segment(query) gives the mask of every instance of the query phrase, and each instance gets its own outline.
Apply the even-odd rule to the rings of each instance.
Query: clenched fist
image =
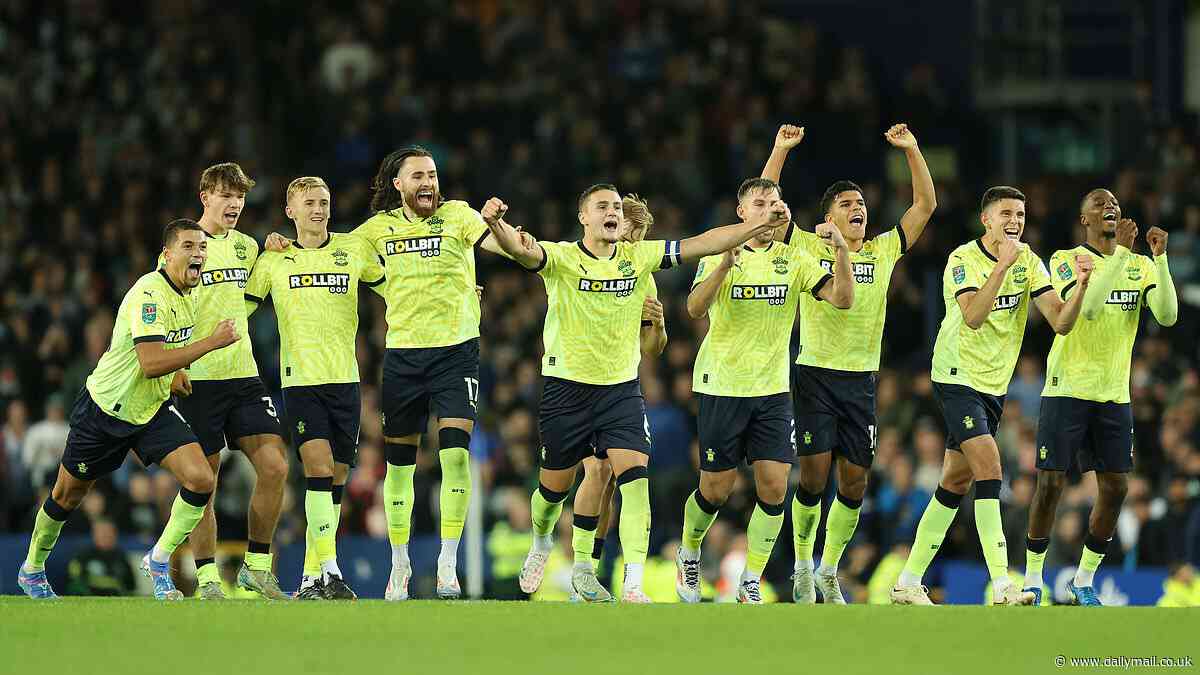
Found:
[[[805,132],[805,128],[792,125],[782,125],[779,129],[775,141],[775,146],[781,148],[789,150],[797,146],[803,139]]]
[[[655,298],[647,297],[644,301],[642,315],[642,321],[649,321],[655,326],[660,327],[664,325],[664,309],[662,303]]]
[[[1153,256],[1157,256],[1165,254],[1168,237],[1168,233],[1160,227],[1154,226],[1146,234],[1146,239],[1150,247]]]
[[[900,123],[892,126],[884,135],[886,140],[892,145],[898,148],[905,149],[913,148],[917,146],[917,141],[914,135],[908,129],[906,124]]]
[[[1082,286],[1087,284],[1094,269],[1094,262],[1092,256],[1084,254],[1075,256],[1078,278],[1078,283]]]
[[[216,348],[222,348],[232,344],[240,339],[236,329],[235,322],[231,319],[225,319],[218,323],[210,337],[210,339],[216,344]]]
[[[503,201],[496,197],[491,197],[484,205],[480,212],[483,219],[489,226],[494,226],[503,218],[509,208]]]
[[[1126,218],[1120,220],[1116,227],[1115,233],[1116,243],[1131,250],[1133,249],[1139,229],[1135,221],[1131,219]]]

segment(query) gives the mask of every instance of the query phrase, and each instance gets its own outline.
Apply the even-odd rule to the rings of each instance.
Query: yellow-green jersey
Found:
[[[446,201],[428,218],[410,220],[401,209],[378,213],[354,230],[353,234],[363,237],[385,261],[386,278],[382,294],[386,300],[387,348],[424,348],[456,345],[479,336],[480,306],[475,287],[475,247],[490,233],[479,213],[463,201]]]
[[[1006,273],[987,318],[976,331],[965,323],[957,298],[964,293],[980,290],[992,272],[997,259],[984,248],[981,239],[957,247],[951,254],[943,274],[943,293],[946,310],[935,344],[931,380],[938,383],[964,385],[983,393],[1001,397],[1005,394],[1018,358],[1025,331],[1030,300],[1053,289],[1046,266],[1033,252],[1026,248]]]
[[[135,345],[144,342],[164,342],[166,350],[182,347],[190,340],[196,327],[196,310],[195,293],[185,294],[168,278],[166,272],[160,269],[141,276],[123,298],[116,317],[110,345],[86,381],[86,386],[95,404],[114,418],[136,425],[148,424],[170,395],[170,386],[174,373],[169,373],[156,378],[149,378],[143,373],[136,354]]]
[[[832,277],[815,258],[799,247],[773,241],[766,247],[757,249],[744,245],[738,262],[726,275],[708,311],[710,325],[697,356],[693,372],[693,391],[716,396],[745,397],[764,396],[787,392],[789,388],[789,342],[798,304],[812,298]],[[706,257],[699,262],[693,288],[711,276],[721,264],[723,254]]]
[[[259,247],[253,237],[231,229],[224,235],[207,237],[207,259],[201,274],[201,285],[192,291],[196,298],[196,330],[203,335],[210,335],[221,320],[234,319],[237,333],[243,336],[248,335],[248,322],[245,308],[244,291],[259,253]],[[254,360],[252,340],[242,339],[225,348],[212,351],[191,364],[187,371],[192,380],[222,380],[254,377],[259,374]],[[160,255],[159,268],[164,264]]]
[[[544,350],[542,374],[584,384],[607,385],[635,380],[640,359],[640,330],[643,305],[650,289],[650,279],[653,272],[680,264],[679,241],[617,242],[611,256],[600,259],[585,248],[582,242],[543,242],[539,244],[545,254],[542,266],[536,270],[544,279],[549,302],[543,333]]]
[[[269,251],[260,256],[245,291],[246,299],[260,304],[269,294],[273,297],[281,341],[280,357],[281,387],[287,387],[358,382],[360,378],[355,351],[358,322],[358,287],[360,282],[374,287],[385,280],[382,264],[370,245],[360,237],[351,234],[331,233],[325,243],[316,248],[306,249],[297,242],[284,251]]]
[[[885,321],[888,291],[893,270],[908,247],[902,228],[896,227],[864,241],[860,251],[850,252],[850,262],[855,282],[854,301],[850,309],[840,309],[810,294],[800,297],[800,343],[797,364],[850,372],[871,372],[879,370],[882,338]],[[787,241],[818,259],[826,271],[832,272],[835,261],[835,250],[815,233],[796,229],[790,232]]]
[[[1042,396],[1074,398],[1099,402],[1129,403],[1130,399],[1129,383],[1132,351],[1138,328],[1141,307],[1146,306],[1146,294],[1156,286],[1157,270],[1152,260],[1146,256],[1128,253],[1115,257],[1106,256],[1085,244],[1072,249],[1056,251],[1050,261],[1052,282],[1065,301],[1077,284],[1078,269],[1075,259],[1077,255],[1091,255],[1094,265],[1092,280],[1108,265],[1121,264],[1124,268],[1097,315],[1092,320],[1080,315],[1071,331],[1066,335],[1056,335],[1047,362],[1046,384]]]

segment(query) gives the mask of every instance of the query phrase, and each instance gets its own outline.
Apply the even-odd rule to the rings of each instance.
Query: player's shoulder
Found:
[[[787,242],[781,242],[794,247],[811,252],[814,246],[824,246],[824,242],[815,232],[802,229],[798,226],[793,229],[791,236]]]
[[[972,240],[960,245],[951,251],[948,257],[949,261],[954,262],[970,262],[979,257],[979,249],[978,240]]]
[[[182,294],[167,277],[165,271],[156,270],[141,275],[133,284],[126,295],[153,298],[163,301],[168,301],[177,296],[182,296]]]
[[[440,205],[434,215],[442,218],[446,220],[457,219],[462,219],[475,220],[479,218],[478,212],[470,206],[468,202],[461,200],[447,200]]]
[[[256,251],[260,248],[258,241],[252,236],[239,230],[233,230],[231,234],[232,243],[236,248],[239,244]]]
[[[369,237],[375,236],[381,232],[386,232],[389,227],[393,227],[402,220],[394,213],[390,211],[379,211],[371,216],[352,231],[352,234]]]

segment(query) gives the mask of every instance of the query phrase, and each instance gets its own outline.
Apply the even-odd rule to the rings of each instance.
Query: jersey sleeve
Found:
[[[263,255],[256,263],[251,273],[244,291],[244,296],[247,301],[259,304],[268,296],[271,290],[271,278],[270,269],[272,261],[275,256],[269,255]]]
[[[982,272],[962,255],[956,252],[951,254],[944,272],[943,285],[946,290],[951,292],[955,298],[964,293],[978,291],[984,282]]]
[[[385,281],[385,271],[383,258],[375,252],[370,243],[360,237],[355,237],[353,241],[357,255],[362,265],[360,276],[360,282],[370,287],[377,286]]]
[[[1077,283],[1078,270],[1073,256],[1069,250],[1058,250],[1050,257],[1050,281],[1062,300],[1066,300],[1069,294],[1075,287]]]
[[[1029,283],[1030,295],[1034,299],[1042,294],[1054,288],[1050,274],[1044,261],[1031,251],[1027,250],[1028,262],[1030,269]]]
[[[360,239],[366,243],[368,247],[378,255],[383,255],[384,253],[377,245],[379,238],[377,235],[377,229],[374,224],[374,217],[364,222],[350,232],[350,235]]]
[[[682,264],[679,240],[645,240],[634,244],[634,253],[639,269],[647,268],[653,271],[665,270]]]
[[[711,276],[720,264],[721,255],[715,255],[713,256],[706,256],[699,261],[691,287],[693,290],[698,285]]]
[[[256,263],[261,251],[260,245],[254,238],[247,235],[245,238],[247,245],[248,252],[246,264],[247,264],[247,268],[252,270]]]
[[[465,243],[469,246],[476,246],[481,242],[490,231],[479,212],[472,208],[464,204],[460,213],[460,233]]]
[[[902,228],[898,226],[894,228],[882,233],[875,238],[879,255],[893,263],[899,260],[907,251],[907,242]]]
[[[542,250],[544,255],[541,267],[528,269],[528,271],[538,273],[544,278],[552,278],[557,274],[561,267],[566,254],[566,249],[569,244],[565,244],[562,242],[539,242],[538,245]]]
[[[801,291],[811,292],[815,298],[825,284],[833,280],[833,275],[825,270],[814,256],[798,248],[793,248],[792,258],[797,267],[797,271],[793,284]]]
[[[164,297],[156,290],[144,286],[130,291],[136,294],[125,310],[129,313],[126,319],[129,325],[133,343],[152,342],[156,341],[165,342],[167,334],[166,315],[170,310]]]

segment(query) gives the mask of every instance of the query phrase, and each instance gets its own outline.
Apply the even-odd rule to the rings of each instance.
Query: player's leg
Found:
[[[37,599],[52,599],[57,597],[46,578],[45,562],[52,551],[69,516],[80,504],[96,481],[77,478],[69,472],[64,464],[59,467],[57,478],[50,495],[46,499],[37,513],[27,556],[19,571],[18,585],[29,597]],[[69,441],[67,447],[70,454],[71,445]]]
[[[457,552],[469,506],[471,483],[469,444],[478,405],[479,383],[479,342],[476,338],[439,351],[439,357],[430,370],[432,408],[439,419],[439,459],[442,475],[440,492],[441,544],[437,572],[437,596],[444,599],[460,598],[461,590],[457,575]]]
[[[1040,604],[1044,584],[1042,571],[1059,500],[1065,487],[1066,473],[1087,431],[1086,405],[1081,401],[1063,397],[1045,397],[1041,399],[1036,440],[1038,450],[1036,465],[1038,471],[1036,488],[1030,507],[1026,544],[1026,565],[1023,590],[1034,595],[1034,604]]]
[[[700,477],[698,487],[685,501],[682,536],[676,559],[677,570],[676,589],[678,597],[685,603],[700,603],[700,564],[702,541],[731,493],[736,480],[736,462],[726,458],[727,453],[720,453],[714,448],[702,446]]]
[[[1094,574],[1101,564],[1114,533],[1116,525],[1127,491],[1127,474],[1133,467],[1133,422],[1130,404],[1096,403],[1091,405],[1091,431],[1088,445],[1091,452],[1090,462],[1082,469],[1095,469],[1098,491],[1097,499],[1092,511],[1081,557],[1071,589],[1080,604],[1086,606],[1101,606],[1094,589]]]
[[[837,419],[841,414],[836,403],[836,393],[824,370],[793,364],[791,374],[791,387],[794,410],[794,438],[799,468],[799,481],[791,508],[795,569],[793,577],[793,601],[802,604],[810,604],[815,602],[813,553],[822,513],[822,496],[825,490],[832,463],[833,451],[837,443]]]
[[[604,508],[602,503],[606,488],[612,479],[612,470],[608,461],[593,455],[583,459],[584,476],[576,492],[574,503],[573,532],[572,543],[574,554],[572,577],[572,587],[581,599],[591,602],[611,602],[612,596],[598,581],[593,558],[600,513]]]
[[[319,583],[326,599],[334,600],[353,600],[358,597],[346,584],[336,558],[336,537],[338,517],[333,498],[335,475],[335,463],[330,442],[324,438],[314,438],[301,444],[300,452],[306,483],[304,507],[307,524],[305,541],[310,541],[319,567]],[[317,585],[317,579],[312,579],[310,585]],[[302,584],[301,592],[306,587]]]
[[[155,597],[159,599],[181,599],[182,595],[174,586],[170,576],[170,559],[174,552],[200,521],[215,485],[215,477],[199,443],[194,440],[171,451],[157,461],[174,476],[180,484],[181,489],[172,506],[170,517],[153,549],[143,560],[142,570],[154,580]],[[146,453],[138,452],[144,462],[148,464]]]
[[[530,503],[531,509],[532,537],[530,549],[523,564],[519,582],[522,591],[533,595],[540,587],[546,562],[553,548],[553,534],[577,471],[578,460],[572,461],[571,455],[577,453],[565,452],[551,454],[547,452],[539,473],[539,487],[532,492]],[[561,467],[562,463],[570,466]]]
[[[199,598],[212,600],[225,599],[221,578],[215,559],[217,530],[214,506],[215,489],[219,480],[219,472],[221,459],[219,447],[216,452],[206,457],[214,476],[214,489],[200,521],[189,536],[189,542],[194,556]]]
[[[922,577],[932,561],[956,515],[961,501],[973,481],[969,462],[960,450],[950,446],[945,453],[942,476],[934,495],[920,519],[910,554],[896,584],[891,593],[891,601],[896,604],[932,605],[922,582]],[[948,445],[958,445],[953,439],[948,439]]]
[[[412,572],[408,552],[412,512],[415,498],[414,483],[415,466],[421,431],[427,427],[430,402],[424,370],[423,350],[388,349],[384,358],[381,396],[386,470],[383,488],[383,504],[392,556],[392,565],[384,600],[400,601],[409,599],[408,586]]]
[[[606,535],[610,528],[611,515],[613,511],[616,492],[615,476],[612,475],[611,464],[607,462],[607,456],[604,461],[609,477],[602,490],[600,501],[600,511],[597,517],[597,523],[595,539],[593,544],[592,559],[593,569],[598,572],[603,556]]]
[[[232,401],[224,381],[194,381],[191,395],[179,398],[176,406],[192,428],[209,463],[214,476],[214,495],[220,467],[220,452],[226,445],[224,430]],[[213,500],[211,496],[203,516],[190,535],[188,539],[195,561],[199,598],[204,599],[224,599],[225,595],[219,571],[215,561],[217,538],[217,528]]]
[[[1035,492],[1030,507],[1026,544],[1026,565],[1022,590],[1033,593],[1035,597],[1035,604],[1039,604],[1044,584],[1042,573],[1046,554],[1059,500],[1065,487],[1066,480],[1065,471],[1038,469]]]
[[[738,595],[738,602],[761,604],[762,600],[759,585],[762,573],[770,557],[782,526],[788,478],[792,464],[787,462],[763,459],[754,461],[753,466],[757,498],[757,502],[747,528],[747,562],[741,577]]]
[[[645,451],[611,447],[607,449],[621,496],[621,505],[619,521],[619,534],[624,562],[624,578],[622,586],[622,602],[651,602],[642,589],[642,576],[647,555],[651,522],[648,480],[648,468],[649,456]]]

